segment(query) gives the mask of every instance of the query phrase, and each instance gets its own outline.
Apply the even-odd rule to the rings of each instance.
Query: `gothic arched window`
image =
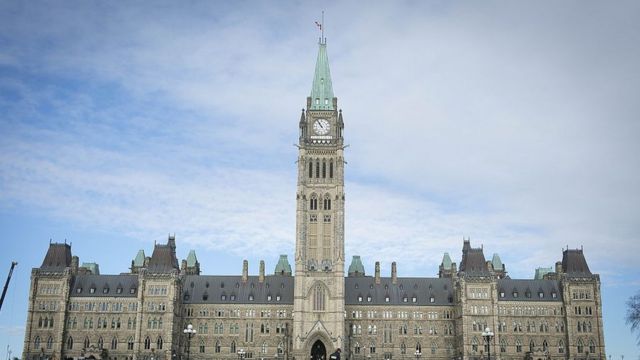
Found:
[[[316,311],[324,311],[325,309],[325,290],[322,286],[322,285],[319,284],[315,286],[313,296],[313,310]]]
[[[236,352],[236,342],[234,341],[232,341],[230,347],[230,352],[231,354],[235,354]]]
[[[325,194],[323,202],[323,210],[331,210],[331,201],[330,196],[329,194]]]
[[[129,350],[133,350],[134,346],[134,339],[131,335],[128,339],[127,344],[127,349]]]
[[[151,341],[149,337],[147,336],[144,341],[144,348],[145,350],[149,350],[151,346]]]
[[[333,160],[330,160],[329,165],[329,178],[333,178]]]
[[[215,353],[220,353],[221,351],[221,345],[219,340],[216,340],[215,347]]]
[[[589,343],[589,351],[592,355],[593,354],[597,351],[596,350],[595,344],[593,340],[590,340]]]
[[[564,342],[561,338],[558,343],[558,353],[563,354],[565,351],[565,347]]]
[[[41,340],[39,336],[36,336],[34,340],[34,347],[35,349],[39,349],[40,347]]]
[[[318,158],[316,161],[316,175],[315,173],[316,178],[320,178],[320,162]]]
[[[90,347],[90,341],[88,337],[85,337],[84,344],[84,348],[86,349]]]
[[[157,350],[161,350],[163,347],[163,340],[161,336],[160,335],[157,339]]]
[[[112,350],[116,350],[117,349],[118,341],[117,337],[113,337],[115,338],[112,338],[111,344],[111,348]]]
[[[67,342],[66,346],[68,350],[72,350],[73,348],[73,340],[72,336],[70,336],[67,338]]]
[[[577,349],[578,353],[583,353],[584,349],[584,345],[582,340],[580,339],[579,338],[577,345]]]
[[[308,169],[309,173],[309,178],[312,178],[313,176],[313,161],[311,161],[313,160],[309,161],[309,165]]]
[[[312,194],[310,200],[310,210],[317,210],[318,205],[318,201],[317,196],[316,194]]]

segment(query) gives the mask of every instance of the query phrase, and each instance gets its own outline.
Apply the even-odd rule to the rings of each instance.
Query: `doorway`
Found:
[[[326,349],[322,341],[318,340],[312,345],[311,352],[310,360],[326,360]]]

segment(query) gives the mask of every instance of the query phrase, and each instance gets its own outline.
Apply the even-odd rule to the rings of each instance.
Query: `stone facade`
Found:
[[[166,244],[156,244],[150,257],[142,250],[132,259],[130,271],[117,275],[102,275],[97,264],[80,265],[69,244],[51,244],[41,266],[32,271],[23,356],[25,360],[85,358],[123,360],[151,360],[264,358],[325,360],[339,348],[347,359],[482,359],[489,355],[498,359],[605,359],[599,275],[591,273],[581,249],[566,249],[553,269],[538,272],[535,279],[511,279],[497,254],[487,262],[482,248],[472,248],[469,240],[464,240],[459,268],[445,253],[437,277],[410,278],[398,276],[395,262],[389,277],[381,276],[378,262],[373,276],[367,276],[359,256],[355,256],[345,278],[343,117],[332,88],[325,40],[320,42],[312,90],[299,122],[298,186],[296,192],[296,233],[295,268],[293,272],[285,255],[281,256],[273,274],[266,274],[263,261],[258,275],[249,275],[247,261],[239,276],[203,276],[194,250],[178,264],[175,237],[170,236]],[[487,343],[481,333],[488,327],[495,333]],[[182,331],[191,324],[197,333],[190,337]]]

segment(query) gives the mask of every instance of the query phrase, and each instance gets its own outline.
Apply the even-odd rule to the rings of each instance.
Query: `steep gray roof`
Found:
[[[370,276],[362,277],[349,277],[345,278],[345,305],[405,305],[409,306],[426,305],[434,306],[439,305],[453,305],[453,288],[451,278],[398,278],[396,284],[392,284],[392,278],[388,277],[382,277],[379,284],[375,284],[375,278]],[[413,303],[413,297],[417,299]],[[388,296],[389,301],[385,300]],[[433,302],[430,301],[433,296]]]
[[[498,297],[498,301],[545,301],[543,302],[555,301],[562,302],[559,280],[541,280],[519,279],[497,279]],[[554,299],[552,294],[556,294]],[[540,295],[542,292],[542,298]]]
[[[247,281],[243,283],[241,276],[188,275],[185,278],[182,297],[184,304],[201,304],[205,303],[218,304],[293,304],[294,280],[293,276],[269,275],[265,276],[264,282],[261,283],[258,276],[249,276]],[[279,295],[281,300],[276,300]]]
[[[72,256],[71,251],[71,245],[64,243],[50,243],[49,248],[41,266],[40,267],[41,270],[58,272],[62,272],[66,268],[71,266],[71,260]]]
[[[585,259],[584,254],[582,249],[568,249],[563,251],[562,268],[563,272],[570,276],[575,276],[579,277],[584,276],[591,276],[592,274]]]
[[[102,297],[106,296],[113,297],[136,297],[138,293],[138,276],[129,274],[113,275],[82,274],[74,276],[72,283],[70,297]]]
[[[169,272],[173,271],[175,269],[179,269],[178,262],[175,251],[175,247],[171,245],[171,238],[167,245],[155,244],[153,252],[149,261],[148,270],[152,272],[162,273]]]
[[[471,248],[469,240],[465,240],[463,246],[463,250],[462,259],[460,265],[460,271],[470,275],[477,276],[484,276],[489,275],[489,273],[484,255],[482,248]]]

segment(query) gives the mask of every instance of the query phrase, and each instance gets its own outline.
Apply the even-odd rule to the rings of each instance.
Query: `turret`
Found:
[[[242,277],[242,282],[245,283],[248,281],[248,260],[243,260]]]
[[[397,284],[397,266],[395,261],[393,261],[391,267],[391,274],[392,284]]]
[[[258,281],[261,283],[265,282],[264,281],[265,275],[265,264],[264,260],[260,260],[259,267],[259,277]]]
[[[375,282],[376,284],[380,284],[381,280],[380,275],[380,262],[376,261],[375,264]]]

